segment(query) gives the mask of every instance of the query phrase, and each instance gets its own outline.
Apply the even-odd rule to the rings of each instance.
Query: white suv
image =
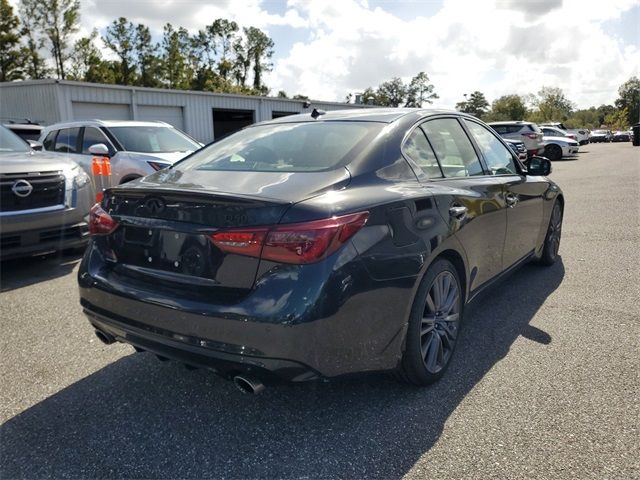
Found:
[[[92,172],[92,158],[97,155],[110,157],[111,169],[111,185],[118,185],[150,174],[169,166],[202,147],[200,143],[165,122],[118,121],[88,120],[54,124],[45,128],[40,138],[45,150],[70,154],[69,158],[75,160],[90,176]]]
[[[494,122],[488,124],[501,136],[507,139],[518,140],[524,142],[529,157],[542,154],[545,148],[543,140],[543,134],[540,128],[535,123],[520,121],[504,121],[502,122]]]

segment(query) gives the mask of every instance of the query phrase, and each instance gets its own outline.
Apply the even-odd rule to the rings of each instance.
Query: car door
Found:
[[[487,174],[468,136],[457,118],[453,117],[442,117],[428,120],[421,124],[419,128],[425,136],[440,170],[439,174],[433,165],[427,164],[428,168],[422,167],[429,179],[427,184],[440,203],[440,209],[449,224],[451,233],[456,236],[465,251],[470,277],[469,291],[472,291],[498,274],[502,271],[502,257],[506,227],[506,215],[501,183],[494,177]]]
[[[532,253],[536,249],[543,218],[543,197],[548,187],[548,182],[545,177],[528,176],[524,174],[518,162],[511,151],[496,135],[483,125],[470,119],[465,119],[464,122],[482,154],[485,164],[494,178],[501,184],[504,201],[507,206],[506,213],[507,223],[505,244],[503,254],[503,268],[507,269]]]

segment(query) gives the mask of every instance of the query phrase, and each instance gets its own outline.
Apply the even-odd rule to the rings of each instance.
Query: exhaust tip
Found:
[[[95,334],[98,339],[103,343],[107,345],[113,344],[116,340],[113,336],[105,332],[99,330],[95,330]]]
[[[238,375],[233,377],[233,381],[237,388],[242,392],[246,394],[251,394],[256,395],[260,393],[265,390],[264,384],[259,380],[255,378],[248,376]]]

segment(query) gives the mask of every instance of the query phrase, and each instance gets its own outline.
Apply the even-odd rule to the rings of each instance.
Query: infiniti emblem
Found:
[[[19,197],[26,197],[31,194],[33,190],[33,186],[27,181],[23,179],[19,179],[12,185],[11,189],[14,194]]]
[[[144,204],[146,208],[150,213],[155,214],[161,213],[165,208],[165,203],[163,199],[158,197],[151,197],[146,200]]]

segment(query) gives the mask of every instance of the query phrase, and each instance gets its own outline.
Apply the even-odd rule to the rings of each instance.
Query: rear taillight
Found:
[[[528,133],[522,133],[522,135],[534,140],[539,138],[538,136],[539,134],[532,132]]]
[[[104,211],[99,203],[96,203],[91,209],[89,213],[89,233],[92,235],[107,235],[113,232],[118,227],[118,223],[105,211]]]
[[[217,232],[211,235],[211,239],[216,246],[225,252],[261,258],[281,263],[304,264],[313,263],[332,254],[366,224],[369,212],[363,212],[338,217],[302,223],[277,225],[273,227],[261,227],[253,229],[236,229]]]

